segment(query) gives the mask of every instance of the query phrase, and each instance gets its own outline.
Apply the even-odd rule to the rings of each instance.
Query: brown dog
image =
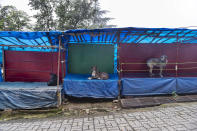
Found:
[[[160,69],[160,74],[159,72],[160,77],[163,77],[162,73],[163,69],[166,65],[168,63],[167,56],[165,55],[163,55],[159,58],[151,58],[147,60],[147,65],[149,68],[149,74],[151,77],[155,74],[152,73],[153,68],[155,67],[159,67]]]
[[[91,77],[88,78],[89,80],[94,79],[98,79],[105,80],[109,79],[109,74],[108,74],[105,72],[100,72],[98,71],[96,66],[94,66],[90,69],[92,70]]]

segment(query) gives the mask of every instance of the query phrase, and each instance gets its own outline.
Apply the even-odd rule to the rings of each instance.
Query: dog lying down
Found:
[[[48,86],[57,86],[57,75],[53,73],[50,73],[50,79],[47,83]]]
[[[109,79],[109,74],[105,72],[100,72],[98,71],[96,66],[92,66],[94,67],[91,67],[91,72],[92,70],[91,77],[88,78],[89,80],[94,79],[105,80]]]
[[[149,68],[149,73],[150,77],[154,76],[154,74],[152,72],[154,67],[159,67],[160,71],[159,75],[161,76],[159,77],[163,77],[162,72],[163,72],[163,68],[166,67],[167,62],[168,64],[167,56],[165,55],[163,55],[159,58],[151,58],[147,60],[147,65]]]

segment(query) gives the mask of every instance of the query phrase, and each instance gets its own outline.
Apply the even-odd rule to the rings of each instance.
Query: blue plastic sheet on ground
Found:
[[[197,78],[195,77],[179,77],[181,78],[177,78],[177,93],[180,94],[195,93],[197,93]]]
[[[145,95],[155,95],[168,94],[172,94],[172,92],[176,91],[176,78],[122,78],[122,95],[124,96],[128,96]]]
[[[68,74],[64,79],[63,90],[64,88],[64,93],[71,96],[78,97],[84,97],[101,98],[114,98],[118,97],[118,78],[117,74],[111,74],[109,79],[107,80],[88,80],[88,77],[90,77],[90,75],[82,75]]]
[[[57,102],[56,87],[47,87],[46,83],[36,83],[10,82],[8,83],[4,82],[0,82],[0,108],[1,110],[8,109],[32,109],[48,107],[55,107],[57,106]]]

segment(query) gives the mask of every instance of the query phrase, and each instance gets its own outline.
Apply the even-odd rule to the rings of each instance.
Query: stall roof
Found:
[[[177,43],[175,42],[184,43],[197,43],[197,30],[193,29],[179,28],[139,28],[130,27],[126,28],[109,28],[103,29],[83,30],[71,30],[65,31],[65,34],[69,35],[69,42],[72,43]]]
[[[6,31],[0,31],[0,45],[21,45],[44,46],[51,46],[58,45],[59,41],[59,36],[61,36],[63,44],[64,43],[101,43],[105,44],[122,43],[177,43],[175,42],[184,43],[197,43],[197,29],[175,28],[139,28],[129,27],[127,28],[115,28],[93,29],[80,29],[63,31],[37,32],[28,32]]]
[[[32,46],[51,46],[58,45],[59,41],[58,39],[62,32],[55,31],[47,32],[27,32],[9,31],[0,31],[0,45],[15,45]]]

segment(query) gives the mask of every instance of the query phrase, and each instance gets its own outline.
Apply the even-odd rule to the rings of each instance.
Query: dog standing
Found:
[[[88,78],[89,80],[94,79],[98,79],[105,80],[109,79],[109,74],[105,72],[100,72],[98,71],[96,66],[94,66],[90,69],[92,70],[91,77]]]
[[[149,74],[151,77],[155,74],[152,73],[154,67],[159,67],[160,69],[160,74],[159,72],[160,77],[163,77],[162,72],[163,72],[163,68],[165,67],[168,62],[167,57],[166,55],[163,55],[159,58],[151,58],[147,60],[147,65],[149,68]]]

